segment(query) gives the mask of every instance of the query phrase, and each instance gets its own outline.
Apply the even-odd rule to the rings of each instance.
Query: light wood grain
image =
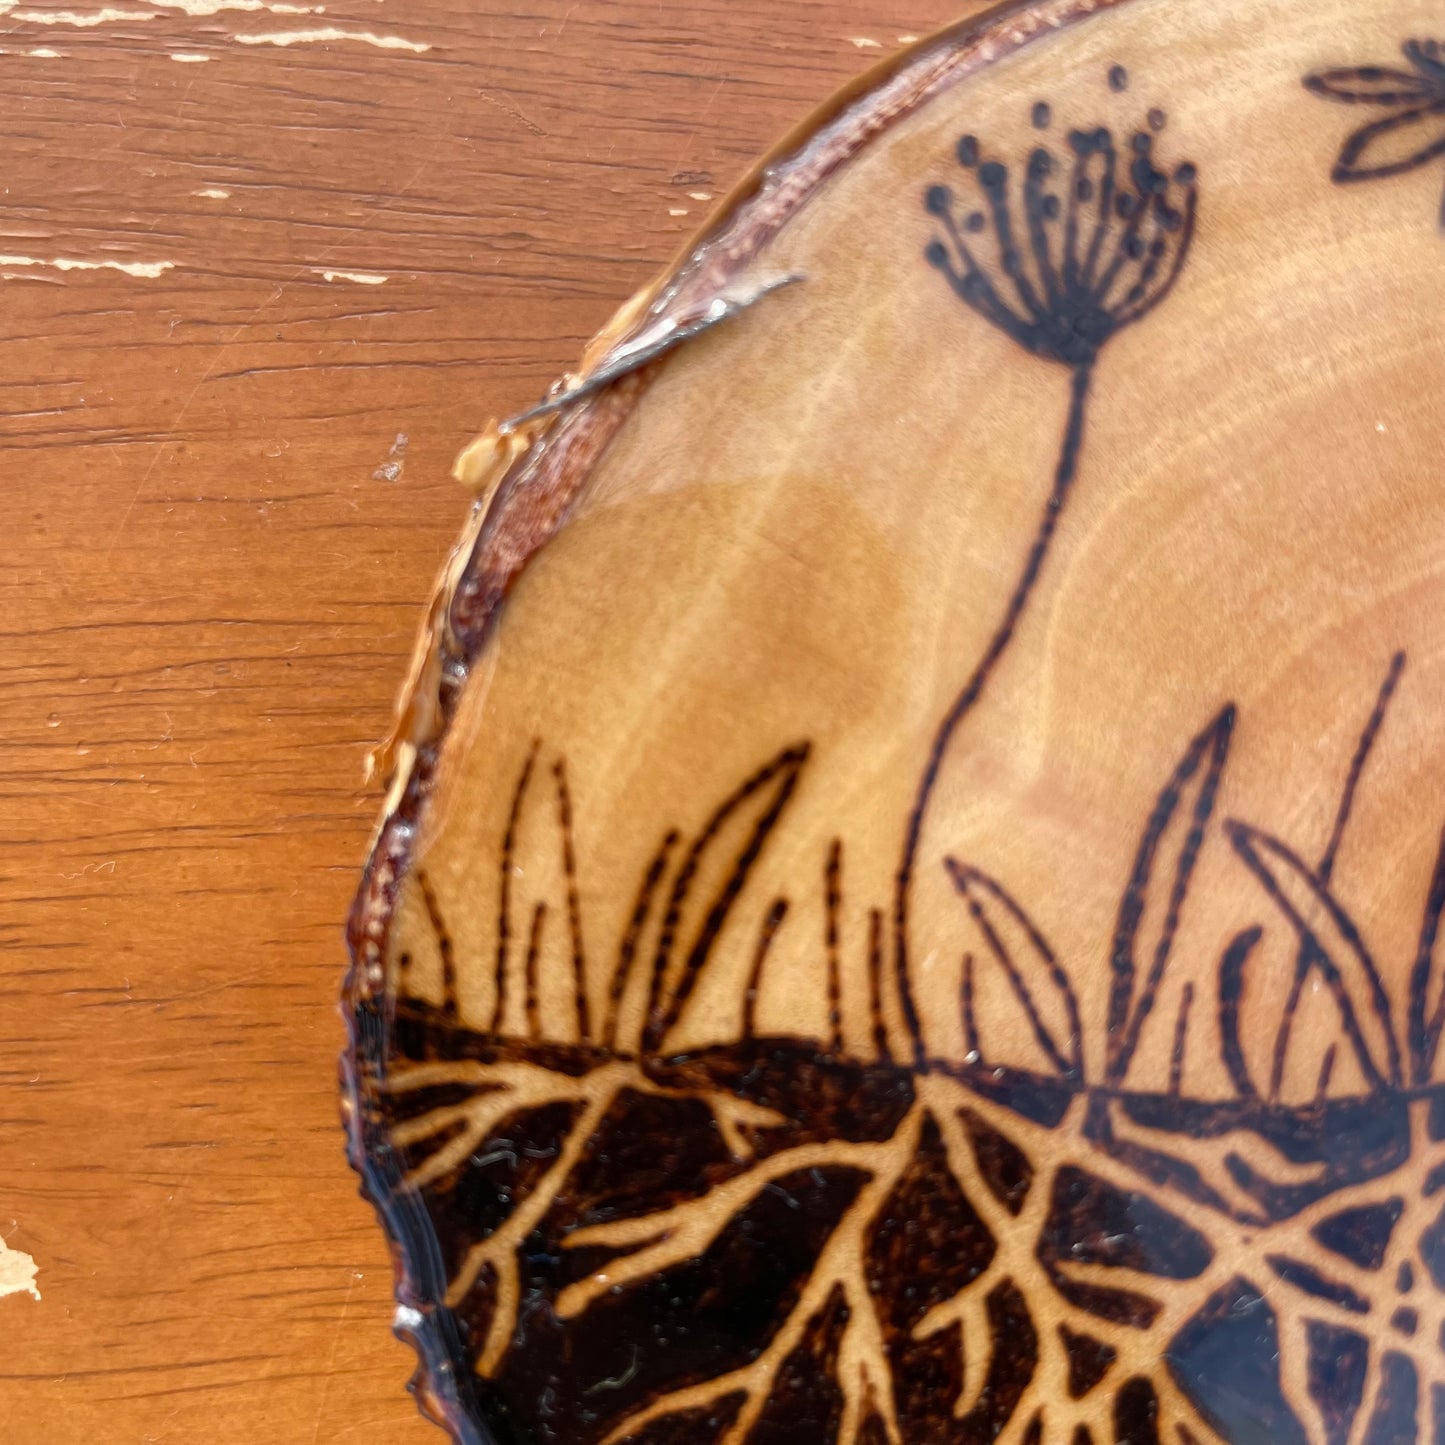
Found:
[[[137,2],[138,18],[87,26],[0,17],[0,123],[6,141],[0,211],[0,426],[6,461],[0,607],[0,1236],[37,1260],[42,1299],[0,1298],[0,1437],[26,1445],[80,1442],[435,1441],[402,1390],[413,1360],[389,1335],[391,1272],[381,1235],[344,1162],[334,1089],[343,921],[377,804],[359,785],[363,752],[384,731],[421,607],[467,504],[446,470],[484,415],[531,402],[625,297],[666,260],[756,153],[861,65],[956,13],[957,0],[760,0],[661,7],[634,0],[542,0],[524,7],[352,0],[315,15],[161,9]],[[242,45],[237,38],[320,27],[398,38],[424,51],[353,41]],[[171,266],[155,275],[19,264],[17,258]],[[399,479],[378,479],[400,434],[409,438]]]

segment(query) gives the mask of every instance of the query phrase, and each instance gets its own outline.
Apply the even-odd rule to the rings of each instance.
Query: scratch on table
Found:
[[[720,94],[730,78],[726,75],[718,76],[717,83],[702,109],[695,126],[690,129],[681,153],[670,168],[674,184],[679,184],[679,177],[694,174],[680,170],[682,162],[687,156],[709,117]]]
[[[575,3],[571,4],[563,16],[555,38],[559,40],[566,30],[569,22],[573,15],[579,7],[580,0]]]
[[[357,1282],[364,1278],[364,1273],[353,1270],[332,1339],[331,1351],[323,1377],[323,1387],[317,1406],[316,1420],[312,1440],[312,1445],[319,1441],[321,1428],[338,1350],[345,1331],[345,1326]]]
[[[60,873],[60,877],[68,881],[73,881],[91,873],[99,874],[104,872],[114,875],[117,865],[116,860],[112,859],[103,862],[88,864],[78,871],[71,873]]]
[[[169,58],[173,61],[181,63],[206,63],[215,58],[209,54],[186,52],[176,52],[170,54]]]
[[[546,137],[548,133],[545,129],[533,121],[514,105],[484,90],[478,93],[480,99],[509,115],[536,137]]]
[[[39,1302],[41,1295],[36,1282],[38,1268],[32,1257],[20,1251],[10,1249],[0,1237],[0,1298],[13,1294],[26,1293]]]

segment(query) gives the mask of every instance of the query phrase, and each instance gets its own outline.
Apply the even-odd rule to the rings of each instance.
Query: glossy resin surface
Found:
[[[435,604],[404,717],[391,802],[353,919],[345,1100],[355,1159],[398,1252],[399,1326],[418,1342],[422,1404],[461,1440],[513,1445],[1244,1445],[1445,1442],[1445,962],[1435,946],[1445,895],[1445,46],[1445,16],[1418,2],[1059,0],[1004,9],[929,43],[831,106],[760,169],[672,274],[619,321],[557,404],[473,453],[495,476]]]

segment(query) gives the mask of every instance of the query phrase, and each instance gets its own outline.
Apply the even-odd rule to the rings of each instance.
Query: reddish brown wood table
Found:
[[[25,5],[1,5],[0,416],[6,466],[0,584],[0,1237],[37,1262],[40,1297],[0,1297],[0,1438],[16,1444],[433,1441],[402,1388],[413,1360],[390,1336],[391,1270],[381,1234],[344,1161],[335,1086],[343,923],[378,802],[360,783],[364,752],[384,732],[422,606],[467,505],[449,462],[482,420],[532,402],[616,307],[674,252],[759,151],[858,68],[965,9],[957,0],[732,0],[666,7],[634,0],[540,0],[519,7],[429,0],[346,0],[308,7],[261,0],[135,0]]]

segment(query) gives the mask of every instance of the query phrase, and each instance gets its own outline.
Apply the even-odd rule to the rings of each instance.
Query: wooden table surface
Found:
[[[0,571],[0,1237],[37,1263],[39,1293],[0,1297],[0,1438],[12,1445],[130,1442],[423,1442],[440,1439],[403,1392],[413,1359],[390,1335],[391,1269],[381,1233],[344,1159],[335,1088],[344,920],[379,800],[361,786],[363,753],[384,731],[422,605],[467,504],[448,472],[453,455],[486,418],[534,400],[622,300],[667,260],[756,154],[852,73],[966,7],[958,0],[523,0],[354,0],[295,6],[266,0],[1,0],[0,415],[5,457]]]

